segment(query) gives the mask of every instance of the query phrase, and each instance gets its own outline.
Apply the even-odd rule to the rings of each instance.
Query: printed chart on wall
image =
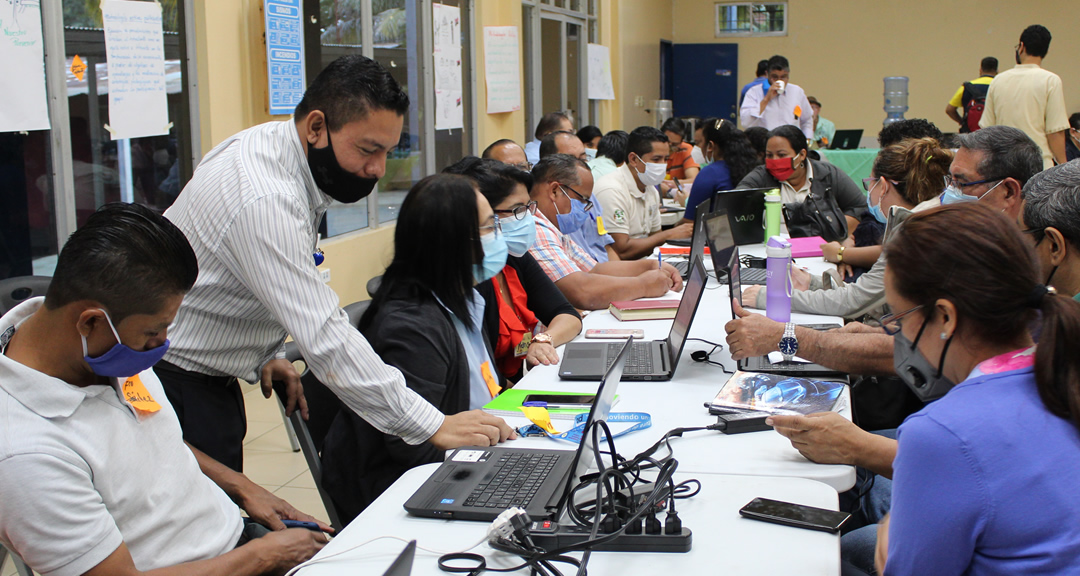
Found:
[[[304,70],[303,32],[301,22],[301,0],[265,0],[264,5],[266,41],[267,49],[267,71],[269,110],[270,115],[290,115],[302,99],[306,86]]]
[[[596,44],[588,44],[588,98],[593,99],[611,100],[615,99],[612,79],[609,48],[605,46]]]
[[[484,48],[485,78],[487,90],[487,114],[517,111],[521,109],[521,75],[518,32],[517,26],[484,26]]]
[[[108,0],[101,3],[103,18],[109,81],[109,124],[105,125],[113,140],[168,134],[172,126],[168,117],[161,4],[154,2],[140,2],[117,0]]]
[[[0,0],[0,59],[3,69],[0,80],[0,132],[43,130],[49,129],[44,64],[40,3],[36,0]]]
[[[459,7],[434,3],[432,7],[433,13],[433,34],[435,85],[435,126],[437,130],[463,128],[463,106],[461,44],[461,20]]]

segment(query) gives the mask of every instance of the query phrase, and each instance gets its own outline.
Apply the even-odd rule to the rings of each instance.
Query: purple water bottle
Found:
[[[766,290],[766,317],[778,322],[785,323],[790,322],[792,289],[791,274],[791,243],[779,236],[771,236],[766,245],[767,267]]]

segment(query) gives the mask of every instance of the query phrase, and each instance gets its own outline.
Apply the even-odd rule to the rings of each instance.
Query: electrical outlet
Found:
[[[636,107],[644,107],[645,103],[644,97],[639,95],[635,97],[634,102],[634,103]]]
[[[319,269],[320,277],[321,281],[325,283],[329,283],[331,279],[331,272],[329,268],[325,268],[323,269]]]

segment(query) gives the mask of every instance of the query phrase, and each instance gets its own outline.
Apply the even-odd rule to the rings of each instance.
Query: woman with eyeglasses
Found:
[[[887,319],[887,329],[896,332],[896,365],[916,367],[900,373],[916,393],[947,392],[901,424],[893,467],[891,518],[879,532],[878,557],[886,575],[1080,574],[1080,499],[1075,488],[1080,472],[1080,359],[1075,348],[1080,339],[1080,303],[1044,285],[1034,252],[1015,225],[985,205],[967,204],[960,206],[945,206],[913,215],[886,244],[886,299],[896,314]],[[1041,329],[1037,348],[1029,330],[1036,321]]]
[[[493,160],[484,160],[470,156],[445,169],[445,173],[459,174],[472,178],[498,217],[509,252],[505,267],[490,279],[476,286],[486,303],[484,322],[492,343],[496,365],[507,379],[515,383],[523,374],[523,361],[530,366],[558,364],[559,358],[555,348],[571,340],[580,332],[582,324],[578,313],[528,252],[535,239],[536,229],[534,218],[537,202],[530,200],[529,191],[533,184],[531,175]]]
[[[484,321],[485,302],[474,287],[501,271],[507,259],[507,243],[500,231],[500,222],[471,179],[456,175],[440,174],[424,178],[411,189],[401,206],[394,237],[394,256],[384,274],[378,291],[360,320],[359,328],[385,363],[402,371],[407,385],[447,415],[482,407],[503,389],[503,382],[493,358]],[[381,433],[352,411],[342,410],[331,426],[322,452],[324,488],[331,494],[342,521],[347,524],[409,468],[443,460],[443,453],[429,442],[411,447],[398,437]],[[513,430],[486,426],[476,431],[478,446],[514,437]],[[500,418],[492,421],[505,426]]]
[[[686,204],[684,219],[693,223],[698,205],[711,199],[717,192],[730,190],[748,174],[761,163],[755,150],[743,132],[737,129],[732,122],[722,119],[708,118],[703,129],[703,153],[707,163],[701,170],[695,180]]]
[[[885,261],[881,257],[880,236],[868,234],[863,236],[856,229],[860,247],[851,240],[823,245],[823,255],[840,266],[849,265],[869,267],[856,281],[825,289],[821,278],[812,277],[803,270],[793,267],[792,274],[795,289],[792,296],[792,311],[841,316],[851,319],[868,315],[876,319],[884,310],[884,279]],[[948,172],[954,154],[930,138],[906,140],[882,149],[875,160],[871,178],[864,180],[863,185],[866,190],[865,202],[873,219],[883,227],[893,205],[911,210],[927,200],[935,200],[941,192],[941,180]],[[759,286],[749,286],[744,291],[744,302],[752,302],[754,307],[765,309],[765,291]]]

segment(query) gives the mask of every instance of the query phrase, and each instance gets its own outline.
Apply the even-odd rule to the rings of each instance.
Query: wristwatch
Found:
[[[784,362],[791,362],[798,351],[799,345],[795,333],[795,324],[791,322],[786,323],[783,335],[779,342],[779,350],[783,357]]]
[[[532,339],[532,343],[541,343],[552,344],[552,337],[547,333],[541,333],[534,335]]]

